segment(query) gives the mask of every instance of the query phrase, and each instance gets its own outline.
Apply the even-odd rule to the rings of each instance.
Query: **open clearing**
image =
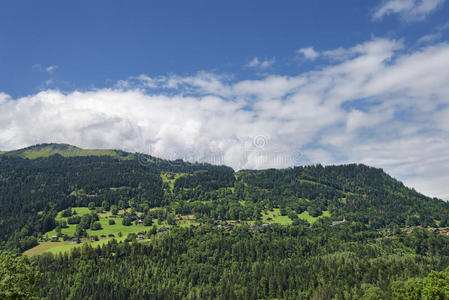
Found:
[[[125,227],[122,223],[123,218],[120,216],[126,211],[120,210],[118,216],[113,216],[108,211],[98,213],[99,219],[102,229],[94,231],[90,229],[85,230],[89,236],[98,236],[100,241],[95,241],[83,242],[78,244],[60,240],[56,242],[46,241],[48,242],[41,242],[36,246],[24,252],[25,255],[30,256],[41,254],[47,252],[55,254],[62,253],[69,251],[75,247],[79,247],[88,242],[92,247],[100,246],[115,238],[118,241],[123,241],[131,233],[136,233],[149,231],[153,225],[159,228],[163,226],[168,226],[166,220],[160,223],[154,218],[152,226],[137,225],[133,224]],[[267,223],[277,223],[283,225],[292,225],[292,220],[287,216],[281,216],[280,209],[276,208],[271,211],[262,212],[262,222]],[[200,223],[196,221],[193,215],[186,215],[177,220],[178,226],[185,227],[192,225],[198,226]],[[306,211],[298,215],[298,217],[311,223],[316,222],[320,217],[330,216],[329,211],[323,211],[322,215],[318,217],[312,217]],[[61,233],[72,237],[76,229],[76,224],[68,224],[68,228],[62,228]],[[76,211],[77,215],[81,216],[93,212],[86,207],[73,207],[72,210]],[[46,232],[43,236],[49,239],[53,236],[57,235],[56,228],[51,231]],[[55,217],[56,221],[67,221],[68,217],[62,217],[62,211]],[[241,222],[252,225],[255,221]],[[109,224],[109,220],[114,220],[115,224]],[[114,237],[108,237],[108,235],[114,235]]]

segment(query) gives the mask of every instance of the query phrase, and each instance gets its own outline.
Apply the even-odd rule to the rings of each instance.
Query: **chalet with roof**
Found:
[[[344,217],[343,220],[339,220],[335,221],[332,222],[331,226],[335,226],[345,222],[346,220]]]

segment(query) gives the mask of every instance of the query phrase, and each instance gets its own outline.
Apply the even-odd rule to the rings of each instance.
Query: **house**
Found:
[[[159,231],[160,232],[165,232],[170,231],[170,227],[164,226],[160,228]]]
[[[344,217],[343,220],[333,221],[331,225],[331,226],[335,226],[339,224],[344,223],[346,220]]]
[[[51,239],[52,242],[57,242],[59,240],[58,236],[52,236]]]
[[[251,225],[249,229],[252,231],[260,231],[262,228],[262,226],[258,225],[253,225],[252,227]]]
[[[69,239],[68,242],[70,244],[76,244],[78,240],[78,239],[74,237],[74,238]]]
[[[139,218],[136,222],[137,225],[142,225],[143,223],[144,222],[140,219]]]

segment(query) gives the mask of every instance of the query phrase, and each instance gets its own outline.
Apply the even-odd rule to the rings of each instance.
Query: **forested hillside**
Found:
[[[164,207],[172,214],[194,214],[201,220],[261,220],[263,214],[278,208],[282,215],[289,216],[293,221],[297,221],[296,215],[306,212],[313,217],[321,216],[324,210],[330,212],[331,219],[337,220],[344,218],[349,221],[357,221],[377,228],[397,226],[435,226],[439,225],[446,226],[449,206],[446,202],[429,198],[409,189],[379,169],[358,165],[297,167],[283,170],[243,171],[235,172],[228,167],[203,164],[192,164],[180,161],[171,162],[141,155],[121,152],[98,152],[99,156],[93,156],[94,151],[83,150],[64,145],[44,145],[0,154],[0,239],[4,248],[25,250],[35,244],[40,235],[56,227],[55,218],[58,211],[75,206],[87,206],[92,202],[98,207],[108,208],[114,204],[121,209],[132,208],[137,212],[147,213],[151,208]],[[50,149],[54,152],[61,151],[66,157],[56,153],[48,156]],[[84,156],[85,152],[92,155]]]
[[[161,299],[235,298],[246,299],[276,298],[357,299],[374,294],[372,299],[387,298],[406,293],[412,279],[425,276],[432,270],[441,271],[449,266],[449,239],[445,229],[448,225],[449,205],[441,200],[427,197],[405,186],[380,169],[356,164],[323,167],[318,165],[276,170],[243,170],[236,172],[229,167],[164,160],[145,155],[112,150],[85,150],[67,145],[46,144],[0,154],[0,248],[16,254],[40,245],[51,245],[50,237],[60,243],[74,243],[70,253],[36,256],[31,259],[42,281],[32,294],[53,299],[102,299],[106,298]],[[130,233],[120,238],[111,233],[115,226],[124,226],[119,230]],[[102,244],[95,232],[105,232]]]

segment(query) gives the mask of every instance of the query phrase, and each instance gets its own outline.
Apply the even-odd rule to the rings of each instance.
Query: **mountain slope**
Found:
[[[33,159],[45,157],[48,157],[52,155],[58,154],[64,157],[92,156],[109,156],[119,158],[124,158],[129,157],[129,153],[123,152],[123,151],[104,149],[96,149],[90,150],[82,149],[78,147],[70,145],[64,144],[40,144],[17,150],[0,152],[0,156],[1,155]]]
[[[319,165],[276,170],[243,170],[235,173],[230,167],[156,159],[148,155],[134,154],[113,150],[84,150],[70,145],[44,144],[4,153],[0,158],[0,247],[17,248],[23,251],[35,245],[38,237],[56,227],[55,217],[58,212],[69,207],[80,206],[86,207],[91,203],[98,207],[109,207],[114,205],[147,215],[156,208],[162,211],[164,219],[170,217],[175,220],[187,215],[193,216],[200,221],[227,220],[253,222],[276,222],[304,226],[310,226],[307,222],[320,217],[320,222],[324,223],[344,219],[377,228],[400,226],[444,226],[448,225],[449,205],[444,201],[427,197],[412,190],[379,169],[357,164],[324,167]]]

